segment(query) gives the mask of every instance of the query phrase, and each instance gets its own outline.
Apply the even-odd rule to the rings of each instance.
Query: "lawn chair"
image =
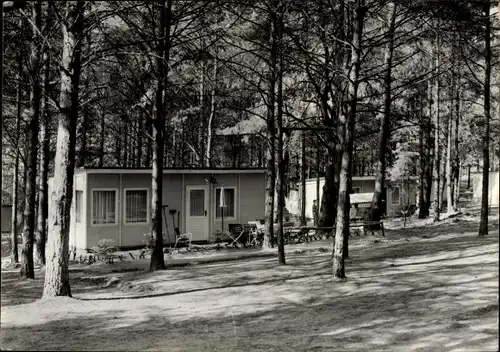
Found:
[[[244,244],[240,242],[240,238],[244,235],[245,232],[241,224],[229,224],[228,226],[229,230],[227,234],[230,238],[233,241],[226,246],[232,246],[236,248],[239,248],[239,246],[243,246]]]
[[[185,233],[183,234],[177,234],[176,239],[175,245],[174,245],[173,249],[177,248],[178,252],[180,247],[178,247],[178,243],[182,245],[182,247],[187,247],[187,251],[191,251],[192,233]]]
[[[249,224],[243,224],[244,234],[247,240],[246,243],[250,246],[254,245],[258,245],[259,233],[257,229],[257,225],[256,224],[249,221]]]

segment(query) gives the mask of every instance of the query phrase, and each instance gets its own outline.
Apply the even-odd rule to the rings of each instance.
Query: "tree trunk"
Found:
[[[454,182],[454,211],[458,211],[458,204],[460,192],[460,166],[459,143],[459,134],[460,112],[460,87],[461,79],[460,70],[461,69],[457,68],[458,72],[457,72],[455,95],[455,114],[454,147],[455,151],[454,156],[454,170],[453,174]]]
[[[146,138],[146,145],[144,166],[149,168],[150,166],[151,168],[152,150],[152,142],[150,137]],[[153,136],[152,135],[152,122],[150,118],[149,117],[146,121],[146,130],[148,134],[148,136]]]
[[[122,155],[122,151],[121,153],[122,147],[122,140],[121,142],[122,134],[122,128],[121,123],[118,123],[118,132],[116,136],[115,143],[115,155],[116,163],[117,165],[121,165]]]
[[[77,167],[84,167],[86,162],[87,144],[87,135],[89,115],[89,106],[90,102],[86,101],[82,108],[82,122],[81,129],[79,134],[81,139],[80,144],[80,149],[78,155]],[[85,77],[84,87],[85,95],[87,96],[87,100],[90,96],[89,87],[89,82],[90,66],[88,66],[87,73]],[[87,31],[86,35],[87,49],[90,54],[91,51],[91,31]]]
[[[214,59],[214,64],[212,81],[211,104],[211,109],[208,121],[207,128],[207,136],[205,152],[205,167],[210,167],[212,164],[211,160],[212,142],[212,125],[214,120],[215,114],[216,104],[215,100],[216,100],[217,74],[218,66],[217,54],[217,50]]]
[[[129,137],[128,139],[129,131],[129,120],[128,116],[125,117],[124,126],[124,135],[123,156],[123,168],[127,168],[128,167],[129,155],[130,146],[129,145]],[[101,150],[100,155],[104,156],[104,131],[105,127],[104,120],[101,118],[102,123],[101,124],[102,131]],[[101,113],[101,117],[105,115]]]
[[[38,143],[38,130],[40,118],[40,111],[41,89],[39,69],[41,52],[40,49],[41,41],[38,33],[41,31],[41,11],[42,1],[37,1],[33,4],[32,31],[32,41],[30,45],[30,71],[31,81],[30,104],[32,111],[28,123],[28,134],[27,163],[26,167],[27,171],[24,218],[24,223],[21,256],[21,268],[20,273],[21,277],[34,278],[33,245],[34,244],[36,195],[36,178]]]
[[[489,138],[489,127],[491,110],[490,103],[490,98],[491,62],[491,31],[490,8],[489,1],[484,1],[485,29],[485,56],[484,98],[484,126],[482,146],[483,152],[483,165],[481,207],[481,216],[479,230],[479,236],[484,236],[488,234],[488,213],[489,199],[488,195],[489,187]]]
[[[200,117],[200,122],[198,134],[198,144],[201,150],[200,153],[200,163],[201,167],[206,166],[205,161],[205,137],[204,139],[205,132],[206,120],[204,104],[205,88],[205,61],[201,61],[201,65],[200,83],[199,92]],[[203,40],[202,46],[205,47],[205,41]],[[215,85],[215,81],[213,84]]]
[[[140,111],[137,118],[138,118],[138,126],[136,132],[137,143],[136,164],[138,168],[142,167],[143,149],[143,132],[144,134],[143,127],[144,129],[143,122],[143,116],[142,111]]]
[[[277,55],[277,41],[276,12],[270,13],[270,35],[269,39],[270,51],[270,62],[268,82],[267,121],[267,131],[269,143],[266,159],[267,166],[266,173],[266,197],[265,220],[265,231],[263,244],[263,248],[272,248],[274,240],[274,215],[275,197],[276,175],[275,154],[276,156],[275,127],[275,113],[276,91],[276,77]]]
[[[306,136],[305,131],[301,131],[301,157],[300,161],[301,167],[301,177],[300,175],[301,183],[301,214],[300,225],[305,226],[307,222],[306,219],[306,171],[307,167],[306,160]]]
[[[349,90],[350,108],[345,123],[345,134],[339,185],[339,194],[337,208],[336,230],[333,261],[333,274],[335,278],[345,278],[344,255],[344,251],[349,233],[349,218],[350,202],[349,195],[352,181],[351,168],[355,122],[357,106],[357,97],[359,82],[359,76],[361,60],[361,50],[363,26],[364,17],[367,11],[364,0],[357,0],[356,13],[354,25],[352,57],[351,61],[354,67],[350,70],[349,79]]]
[[[440,212],[442,212],[444,207],[444,199],[446,188],[447,183],[446,182],[446,153],[447,153],[446,149],[443,145],[441,148],[441,159],[440,182],[441,189],[440,192],[440,197],[441,203]],[[448,122],[447,120],[445,125],[443,122],[444,126],[444,132],[445,142],[446,144],[448,132]]]
[[[99,153],[98,166],[102,168],[104,165],[104,155],[105,135],[105,123],[104,112],[99,110],[98,114],[100,118],[100,132],[101,132],[100,136]],[[125,142],[123,146],[121,146],[125,151],[127,147]],[[125,136],[127,132],[125,129]]]
[[[155,103],[156,107],[153,121],[153,140],[154,138],[152,181],[152,237],[154,240],[154,247],[151,256],[150,271],[161,269],[165,269],[163,250],[162,221],[162,198],[163,180],[164,136],[165,122],[166,90],[168,82],[168,66],[170,51],[171,10],[172,0],[158,0],[159,12],[157,22],[158,35],[157,46],[157,55],[156,64],[158,72]]]
[[[431,135],[430,116],[425,115],[423,111],[423,99],[422,95],[419,102],[419,118],[420,122],[419,131],[419,167],[420,171],[419,178],[420,183],[419,192],[419,212],[418,217],[420,220],[429,216],[430,199],[430,195],[432,183],[431,161]]]
[[[434,66],[437,71],[437,76],[435,79],[435,83],[436,97],[431,100],[434,107],[433,111],[435,116],[434,137],[434,207],[434,221],[439,221],[440,217],[441,206],[440,187],[441,187],[440,182],[441,175],[440,171],[441,165],[441,155],[439,138],[440,122],[440,81],[439,77],[440,67],[440,38],[436,37],[436,45],[433,51],[435,58],[433,58]]]
[[[387,20],[389,24],[388,33],[388,42],[385,49],[384,60],[384,64],[386,68],[384,80],[384,110],[380,118],[380,129],[378,139],[378,159],[376,165],[376,175],[375,184],[371,207],[371,221],[379,221],[381,217],[381,213],[384,187],[385,182],[386,162],[385,163],[386,156],[387,144],[390,137],[389,121],[391,112],[391,92],[392,70],[392,63],[394,47],[394,37],[396,14],[396,6],[394,2],[388,2]]]
[[[49,124],[50,119],[49,112],[48,97],[50,93],[49,83],[50,79],[50,57],[49,48],[45,46],[43,56],[44,67],[42,70],[41,81],[43,84],[43,89],[44,95],[41,101],[41,110],[42,116],[40,126],[40,168],[39,203],[37,229],[35,236],[36,251],[35,252],[36,262],[45,265],[46,260],[45,255],[45,250],[47,238],[48,199],[48,175],[50,143]],[[47,3],[45,33],[48,33],[52,23],[51,3]]]
[[[447,137],[446,163],[446,176],[447,198],[447,212],[448,214],[452,213],[453,209],[453,204],[452,181],[452,164],[451,166],[452,158],[452,125],[453,117],[450,113],[448,116],[447,126],[446,130],[447,130],[446,138]],[[453,110],[453,106],[450,107],[450,112],[454,111]]]
[[[278,261],[280,265],[285,265],[286,263],[285,259],[283,225],[283,219],[285,204],[285,197],[284,193],[285,189],[285,169],[286,165],[285,160],[284,139],[285,137],[283,129],[283,44],[283,26],[284,8],[280,0],[279,5],[275,14],[277,34],[277,39],[278,53],[276,69],[277,77],[277,92],[276,99],[277,107],[278,139],[277,147],[278,149],[278,182],[277,186],[278,196],[277,221],[278,223],[277,243],[278,249]]]
[[[81,66],[81,37],[83,30],[83,22],[85,1],[67,1],[66,6],[66,21],[62,24],[63,34],[63,48],[61,68],[60,109],[54,170],[53,185],[51,197],[51,209],[49,221],[49,230],[47,252],[47,263],[43,297],[71,296],[68,265],[69,257],[69,237],[71,204],[73,196],[73,181],[75,161],[76,127],[78,118],[79,86]]]
[[[321,166],[320,149],[320,144],[318,141],[316,149],[316,200],[317,204],[320,204],[320,170]],[[314,224],[317,226],[318,224],[319,223]]]
[[[19,183],[19,170],[20,148],[20,126],[22,110],[22,81],[23,67],[22,56],[19,52],[18,61],[18,79],[16,97],[17,114],[16,115],[16,143],[15,160],[13,178],[12,204],[11,245],[12,249],[11,256],[11,263],[19,263],[18,246],[18,227],[19,197],[18,193]]]

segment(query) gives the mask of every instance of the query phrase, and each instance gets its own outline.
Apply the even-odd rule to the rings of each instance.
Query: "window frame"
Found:
[[[91,191],[91,207],[90,226],[93,227],[107,227],[116,226],[118,225],[119,203],[119,189],[117,188],[92,188]],[[99,224],[95,224],[94,221],[94,215],[93,211],[94,207],[94,198],[93,196],[95,191],[99,192],[100,191],[114,191],[115,193],[115,220],[113,223]]]
[[[237,203],[236,205],[237,197],[237,188],[234,186],[224,186],[224,190],[226,190],[230,189],[234,190],[234,194],[233,211],[234,217],[224,216],[224,220],[226,220],[233,221],[237,219],[236,208],[237,210]],[[215,221],[221,221],[223,217],[217,217],[217,190],[219,190],[223,188],[221,187],[217,187],[215,188],[214,199],[214,217]]]
[[[123,221],[124,225],[130,226],[137,225],[146,225],[150,224],[150,216],[151,218],[150,209],[150,204],[149,189],[147,188],[124,188],[123,197]],[[127,222],[127,218],[126,199],[126,192],[128,191],[146,191],[146,221],[144,222]]]
[[[399,186],[394,186],[392,190],[391,191],[391,205],[400,205],[401,203],[401,187]],[[397,202],[395,202],[395,200],[394,193],[396,188],[398,189],[398,193]]]
[[[356,187],[351,187],[352,193],[350,194],[360,194],[361,192],[361,187],[359,186],[354,186]],[[353,191],[356,189],[359,191],[357,193]]]
[[[75,198],[74,196],[75,204],[75,223],[77,223],[79,224],[83,222],[82,220],[83,218],[83,190],[80,190],[76,189],[75,192]],[[78,192],[80,192],[81,196],[79,200],[77,196]],[[80,202],[77,201],[80,200]],[[77,211],[80,210],[79,212]]]

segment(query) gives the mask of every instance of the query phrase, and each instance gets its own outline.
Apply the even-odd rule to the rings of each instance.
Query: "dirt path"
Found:
[[[457,350],[496,351],[498,344],[498,221],[492,224],[490,236],[482,238],[476,236],[477,223],[465,220],[432,226],[388,231],[387,238],[361,237],[352,239],[345,283],[334,281],[331,276],[330,255],[317,250],[332,245],[325,241],[287,247],[288,266],[278,267],[274,258],[202,264],[153,273],[133,272],[102,274],[96,265],[96,273],[74,272],[72,285],[75,299],[38,300],[43,282],[41,278],[31,282],[18,281],[14,272],[2,271],[2,323],[0,332],[2,349],[54,350],[155,350],[178,351],[277,351],[331,350],[448,351]],[[97,274],[108,279],[115,276],[128,284],[99,290],[105,280],[93,283],[81,278]]]

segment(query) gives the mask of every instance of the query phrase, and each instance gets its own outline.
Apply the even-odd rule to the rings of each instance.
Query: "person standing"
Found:
[[[312,208],[313,216],[314,226],[317,227],[319,223],[319,210],[317,204],[317,200],[313,200],[313,204]]]

